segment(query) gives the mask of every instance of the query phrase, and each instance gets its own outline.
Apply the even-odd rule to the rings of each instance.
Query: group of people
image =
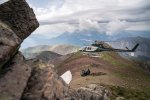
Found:
[[[90,70],[88,69],[83,69],[81,72],[81,76],[87,76],[91,74]]]

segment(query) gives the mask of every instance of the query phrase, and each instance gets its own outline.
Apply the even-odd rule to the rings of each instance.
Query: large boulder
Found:
[[[48,66],[42,63],[40,64],[35,64],[39,66],[35,66],[37,67],[32,71],[32,77],[31,75],[30,79],[26,88],[22,99],[25,100],[79,100],[79,97],[76,91],[68,87],[66,83],[59,77],[51,66]]]
[[[9,0],[9,1],[0,5],[0,20],[9,26],[21,40],[22,40],[28,37],[39,25],[39,24],[36,18],[32,8],[31,9],[25,0]]]
[[[0,21],[0,69],[1,69],[3,65],[9,61],[9,59],[15,55],[19,48],[19,44],[21,43],[21,40],[14,32],[8,25]]]
[[[29,6],[25,0],[9,0],[9,1],[0,5],[0,49],[0,70],[2,66],[9,61],[9,59],[13,57],[15,55],[24,39],[32,33],[39,25],[38,21],[36,20],[35,15],[33,11]]]
[[[21,97],[24,90],[26,86],[31,73],[31,67],[27,64],[26,63],[23,56],[19,53],[18,54],[18,50],[20,46],[24,39],[32,33],[39,25],[38,21],[36,19],[33,11],[29,6],[25,0],[8,0],[10,1],[4,3],[0,5],[0,100],[19,100]]]
[[[82,100],[109,100],[108,96],[109,94],[109,93],[108,89],[103,86],[99,86],[95,84],[90,84],[90,85],[83,87],[82,87],[78,89],[77,90],[77,91],[79,95]]]
[[[0,100],[20,100],[21,97],[23,92],[24,92],[24,88],[26,87],[28,79],[29,79],[31,72],[31,67],[27,65],[24,61],[24,57],[19,53],[18,53],[11,62],[10,62],[6,65],[5,66],[2,71],[0,75]]]

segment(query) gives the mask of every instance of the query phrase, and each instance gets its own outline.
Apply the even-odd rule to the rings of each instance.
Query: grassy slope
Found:
[[[131,61],[124,59],[121,57],[116,53],[106,52],[102,52],[104,53],[100,53],[100,57],[98,58],[93,58],[85,56],[84,57],[81,53],[77,53],[73,55],[66,60],[57,67],[58,72],[60,75],[66,71],[67,70],[71,70],[73,75],[73,79],[70,85],[71,87],[75,88],[83,86],[94,83],[95,84],[102,84],[107,86],[112,90],[113,90],[112,94],[113,94],[112,98],[116,95],[120,95],[120,91],[123,92],[121,95],[127,98],[132,98],[136,100],[140,99],[147,100],[144,98],[148,98],[150,93],[150,74],[145,72],[143,69],[141,69],[139,65],[132,61]],[[80,71],[85,68],[90,68],[91,72],[94,73],[105,73],[95,76],[81,77],[80,75]]]

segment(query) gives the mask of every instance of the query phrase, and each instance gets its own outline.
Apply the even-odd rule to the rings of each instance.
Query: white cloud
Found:
[[[58,36],[63,33],[66,32],[72,32],[76,30],[76,27],[74,25],[70,25],[66,23],[62,23],[60,24],[45,25],[41,25],[33,34],[43,34],[41,35],[46,36],[50,38]]]
[[[33,4],[31,4],[37,16],[37,18],[41,24],[40,28],[34,33],[37,34],[43,34],[50,35],[50,37],[58,36],[59,35],[65,32],[72,32],[76,30],[77,29],[82,30],[95,29],[101,32],[102,31],[106,32],[108,35],[112,35],[127,29],[138,30],[138,29],[137,25],[133,24],[134,22],[131,23],[124,20],[138,21],[141,20],[150,20],[149,15],[150,17],[150,12],[147,7],[150,7],[150,1],[148,0],[97,0],[65,0],[61,1],[61,5],[58,6],[57,3],[60,1],[58,0],[54,3],[55,1],[53,0],[53,3],[44,7],[38,7]],[[142,27],[143,24],[141,24],[141,27],[144,31],[146,24]],[[43,23],[45,23],[48,25],[43,25]],[[30,2],[32,0],[28,0],[30,4]],[[106,22],[104,23],[98,23],[100,22]]]
[[[111,35],[119,33],[119,32],[124,30],[129,27],[129,24],[125,21],[121,21],[116,19],[116,20],[111,21],[107,24],[106,29],[106,34]]]
[[[100,29],[100,27],[97,21],[85,20],[80,20],[79,23],[79,30],[87,30],[91,29],[98,30]]]
[[[0,0],[0,4],[7,2],[9,0]]]
[[[141,22],[138,22],[130,23],[130,27],[127,28],[127,30],[133,30],[137,31],[150,30],[150,21],[145,21]]]

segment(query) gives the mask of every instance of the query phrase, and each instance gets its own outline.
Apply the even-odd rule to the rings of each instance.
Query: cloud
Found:
[[[76,30],[76,27],[74,25],[70,25],[66,23],[62,23],[60,24],[45,25],[41,25],[33,34],[40,34],[47,37],[47,38],[51,38],[56,37],[65,32],[67,32],[71,33]]]
[[[107,24],[106,29],[107,27],[106,32],[106,34],[111,35],[117,34],[121,32],[119,31],[123,31],[129,27],[129,24],[125,21],[121,21],[116,19],[116,20],[111,21]]]
[[[33,8],[41,25],[39,29],[34,33],[37,34],[41,34],[50,35],[50,37],[58,36],[59,35],[64,33],[65,32],[72,32],[76,30],[88,30],[92,29],[97,30],[101,33],[101,32],[105,32],[107,35],[111,35],[119,33],[120,31],[131,30],[137,30],[139,29],[139,25],[136,25],[144,22],[145,23],[140,25],[141,26],[140,30],[143,30],[148,29],[148,21],[150,21],[150,10],[149,12],[150,6],[150,1],[148,0],[110,0],[94,0],[96,1],[90,0],[52,0],[51,2],[48,0],[44,1],[43,5],[40,0],[38,0],[39,4],[34,5],[35,1],[37,4],[37,1],[33,0],[27,0]],[[38,6],[38,5],[42,5],[43,6]]]
[[[7,2],[9,0],[0,0],[0,4]]]
[[[98,30],[100,29],[99,23],[97,21],[85,20],[80,20],[79,23],[79,30],[82,30],[80,31],[85,30],[91,29]]]

